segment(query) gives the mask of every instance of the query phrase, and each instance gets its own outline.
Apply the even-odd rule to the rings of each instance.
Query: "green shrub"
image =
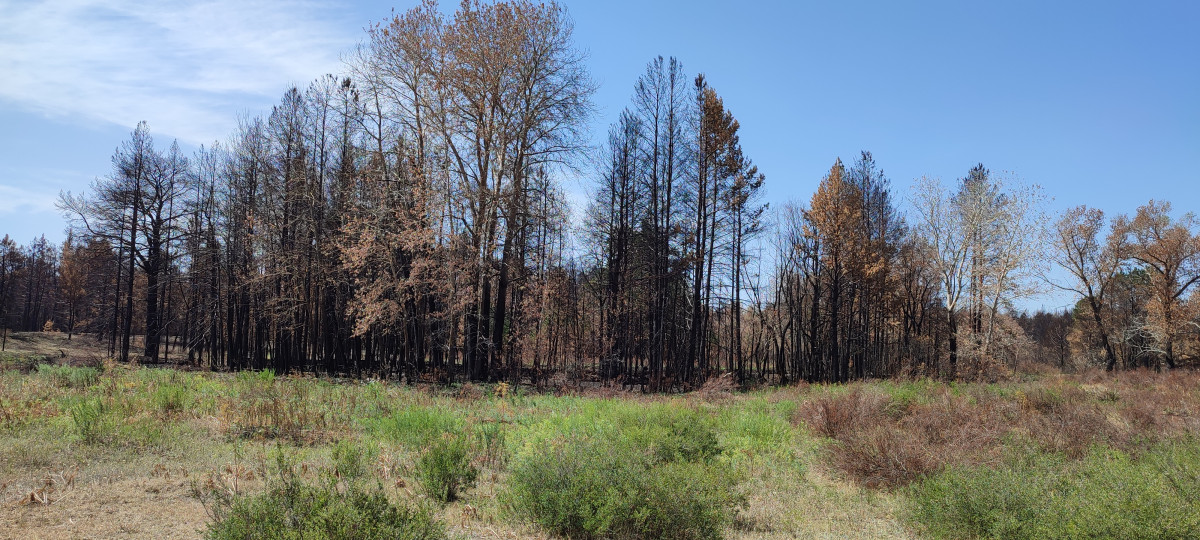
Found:
[[[76,433],[82,441],[88,444],[96,444],[109,440],[117,427],[116,422],[110,413],[110,407],[107,402],[97,398],[81,400],[70,406],[69,413]]]
[[[674,462],[651,468],[644,482],[646,494],[644,505],[639,500],[632,509],[634,518],[625,529],[633,536],[644,538],[721,538],[724,530],[733,520],[736,510],[745,501],[733,488],[739,482],[730,468],[713,464]]]
[[[530,520],[552,533],[572,538],[661,538],[684,539],[719,538],[745,500],[736,489],[739,479],[726,460],[715,459],[720,453],[711,417],[690,409],[649,406],[639,418],[624,414],[626,407],[616,405],[607,411],[584,411],[585,419],[595,412],[608,413],[609,422],[589,423],[563,422],[556,427],[569,429],[556,434],[553,422],[538,427],[530,439],[538,443],[526,446],[513,457],[505,504],[517,517]]]
[[[351,480],[359,479],[367,474],[370,460],[374,458],[373,453],[349,440],[342,440],[333,446],[331,457],[335,475],[340,478]]]
[[[1195,538],[1200,536],[1200,447],[1190,442],[1155,448],[1137,460],[1119,451],[1095,449],[1081,460],[1073,463],[1057,455],[1035,455],[993,469],[984,467],[951,470],[929,478],[913,487],[911,517],[937,538],[1025,538]]]
[[[152,399],[155,409],[165,414],[175,414],[183,411],[191,405],[192,401],[191,393],[188,388],[180,384],[165,383],[156,387],[152,395]]]
[[[507,431],[501,422],[490,421],[476,424],[475,439],[479,455],[489,464],[493,466],[502,464],[504,460],[504,448]]]
[[[39,373],[49,378],[56,386],[64,388],[86,388],[98,382],[100,373],[99,369],[92,367],[57,366],[48,364],[39,364],[37,368]]]
[[[193,488],[216,518],[208,527],[206,537],[213,540],[278,539],[330,540],[376,538],[407,540],[438,540],[446,538],[444,526],[435,520],[430,510],[392,503],[379,487],[370,488],[357,483],[350,483],[340,490],[336,479],[327,477],[311,484],[301,480],[293,464],[280,457],[265,492],[255,496],[230,498],[220,489],[205,493]]]
[[[418,459],[416,465],[416,476],[423,489],[430,497],[439,502],[446,503],[456,500],[460,490],[473,486],[479,470],[470,462],[467,441],[462,437],[446,434],[436,440]]]
[[[276,380],[276,375],[273,369],[269,368],[257,371],[249,370],[239,371],[236,376],[238,382],[246,386],[251,386],[268,387],[273,385]]]

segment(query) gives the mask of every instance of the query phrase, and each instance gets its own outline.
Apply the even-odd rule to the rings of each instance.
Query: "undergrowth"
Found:
[[[444,504],[458,499],[461,491],[474,485],[479,471],[471,462],[468,443],[464,437],[447,434],[433,441],[430,447],[421,454],[416,463],[416,476],[426,494],[436,501]]]
[[[509,488],[505,495],[508,507],[515,516],[532,521],[548,531],[571,538],[653,538],[696,539],[721,538],[745,500],[737,487],[740,480],[736,471],[723,460],[711,416],[688,408],[646,407],[635,418],[630,407],[612,404],[601,409],[592,409],[532,426],[524,445],[513,458]]]
[[[1076,462],[1060,454],[1032,454],[1009,461],[997,467],[975,467],[953,468],[914,485],[911,496],[911,520],[937,538],[1069,539],[1074,538],[1118,539],[1179,539],[1200,537],[1200,445],[1191,440],[1156,447],[1137,457],[1121,451],[1096,447]]]
[[[326,472],[313,479],[305,479],[293,460],[281,451],[276,451],[276,462],[270,467],[266,490],[256,495],[239,496],[220,488],[206,490],[193,486],[194,493],[204,501],[213,518],[204,536],[212,540],[244,540],[248,539],[285,540],[345,540],[369,538],[384,538],[402,540],[438,540],[446,538],[445,527],[434,518],[431,509],[391,501],[380,486]],[[343,453],[341,467],[357,458]],[[361,471],[361,465],[353,465],[352,469]]]
[[[923,382],[904,384],[853,385],[844,391],[824,391],[812,396],[798,408],[794,419],[815,434],[829,438],[828,457],[838,470],[869,487],[896,488],[952,467],[997,465],[1011,449],[1030,447],[1036,452],[1060,454],[1071,460],[1082,459],[1095,445],[1133,453],[1162,442],[1200,434],[1195,407],[1198,400],[1186,383],[1195,377],[1187,374],[1164,376],[1156,385],[1146,386],[1139,381],[1148,375],[1132,373],[1105,386],[1052,379],[1031,384],[958,386]]]

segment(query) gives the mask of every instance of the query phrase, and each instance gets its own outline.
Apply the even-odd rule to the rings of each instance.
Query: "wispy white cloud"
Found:
[[[149,121],[154,132],[200,144],[224,137],[232,131],[238,111],[261,108],[277,99],[287,83],[302,84],[325,73],[341,71],[338,58],[357,38],[334,6],[314,1],[264,0],[32,0],[0,3],[0,69],[5,81],[0,86],[0,102],[53,116],[75,117],[133,127],[140,119]]]
[[[87,173],[67,168],[50,166],[12,166],[8,164],[0,164],[0,225],[12,225],[7,220],[12,219],[13,214],[27,214],[46,213],[59,215],[56,205],[60,191],[82,188],[81,181],[90,178]]]
[[[34,190],[15,186],[0,184],[0,217],[17,212],[54,212],[57,195],[40,189]]]

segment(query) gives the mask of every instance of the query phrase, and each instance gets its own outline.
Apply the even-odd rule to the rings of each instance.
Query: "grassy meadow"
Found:
[[[1190,372],[1027,374],[996,384],[879,381],[836,386],[797,386],[738,393],[722,382],[683,395],[647,395],[603,389],[540,391],[506,385],[404,386],[382,381],[337,380],[260,372],[216,373],[113,364],[87,348],[91,339],[50,334],[12,335],[0,360],[0,537],[49,538],[987,538],[1199,538],[1200,523],[1200,375]]]

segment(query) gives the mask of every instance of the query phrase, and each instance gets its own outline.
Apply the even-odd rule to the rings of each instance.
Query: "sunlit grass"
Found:
[[[502,535],[544,537],[550,533],[654,535],[652,521],[624,520],[621,516],[684,500],[691,514],[663,514],[653,520],[696,525],[679,536],[744,538],[961,536],[995,534],[997,522],[1023,524],[1023,511],[980,513],[971,508],[989,506],[981,486],[1006,486],[1038,512],[1061,516],[1047,535],[1070,530],[1069,508],[1109,507],[1135,520],[1104,525],[1120,532],[1163,515],[1182,515],[1163,534],[1187,531],[1194,456],[1177,446],[1200,434],[1200,377],[1186,373],[1167,375],[1128,373],[1107,377],[1047,376],[999,384],[949,384],[930,380],[869,382],[835,386],[804,386],[751,392],[668,395],[591,391],[560,396],[486,385],[411,387],[380,381],[338,380],[262,372],[218,373],[139,368],[110,363],[97,367],[42,366],[30,371],[0,371],[0,478],[8,503],[62,471],[77,471],[82,482],[159,477],[168,471],[189,483],[237,486],[235,498],[262,493],[270,452],[286,449],[309,487],[319,478],[332,478],[332,490],[356,481],[403,507],[428,507],[453,535],[473,537],[488,529]],[[609,520],[580,526],[566,509],[585,501],[530,499],[542,483],[568,482]],[[1138,486],[1125,498],[1104,498],[1104,486]],[[1060,488],[1041,488],[1029,478],[1054,478]],[[629,499],[594,488],[617,483]],[[1037,506],[1053,491],[1063,507]],[[555,469],[566,458],[580,469]]]

